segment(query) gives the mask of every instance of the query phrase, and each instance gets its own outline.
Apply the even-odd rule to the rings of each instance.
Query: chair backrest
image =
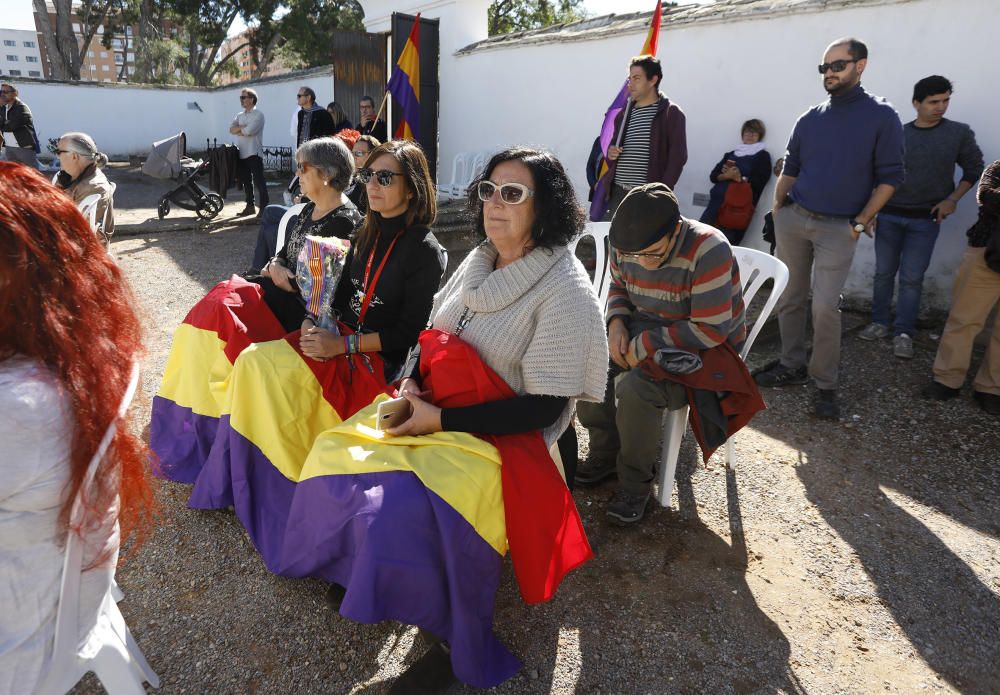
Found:
[[[88,221],[92,229],[97,230],[96,216],[98,204],[101,198],[101,194],[95,193],[87,196],[77,204],[79,210]]]
[[[64,555],[64,561],[57,614],[52,663],[65,663],[66,656],[75,652],[79,637],[79,594],[83,554],[82,540],[73,529],[82,527],[85,512],[82,500],[83,491],[89,488],[117,431],[117,418],[111,422],[91,460],[71,509]],[[119,406],[118,417],[124,416],[136,392],[139,376],[139,363],[133,363],[129,382]]]
[[[299,203],[289,208],[283,216],[279,223],[275,253],[281,250],[284,246],[287,227],[291,219],[299,214],[305,207],[305,203]],[[293,262],[297,259],[289,259]]]
[[[103,218],[96,226],[96,230],[110,243],[110,237],[105,232],[109,218],[113,213],[113,201],[117,186],[117,184],[113,182],[109,182],[110,187],[111,189],[109,195],[109,203],[105,208]]]
[[[610,253],[608,237],[610,228],[610,222],[588,222],[580,235],[569,244],[570,253],[575,253],[580,240],[585,236],[589,236],[594,239],[595,249],[595,264],[593,282],[594,289],[602,309],[606,304],[610,286]]]
[[[745,360],[757,336],[770,315],[788,283],[789,273],[787,266],[777,258],[761,251],[744,247],[733,247],[733,254],[738,264],[743,290],[744,305],[748,307],[761,286],[769,279],[774,282],[771,292],[747,337],[740,356]]]

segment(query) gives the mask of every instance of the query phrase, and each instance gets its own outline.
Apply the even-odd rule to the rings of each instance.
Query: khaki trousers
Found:
[[[832,390],[837,388],[841,345],[841,327],[840,296],[849,273],[856,245],[847,219],[815,216],[795,203],[781,207],[773,216],[776,241],[776,255],[789,269],[789,283],[778,305],[779,327],[782,345],[781,362],[784,366],[795,369],[806,365],[806,321],[811,287],[812,293],[813,350],[807,371],[820,389]]]
[[[968,248],[958,270],[953,292],[950,312],[941,338],[933,367],[934,380],[950,388],[960,388],[963,384],[970,365],[974,340],[982,329],[992,309],[1000,299],[1000,274],[990,269],[984,261],[985,248]],[[995,323],[984,358],[974,381],[974,390],[1000,396],[1000,318]]]

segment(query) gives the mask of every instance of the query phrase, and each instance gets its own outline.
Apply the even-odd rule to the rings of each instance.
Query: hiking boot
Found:
[[[243,217],[252,216],[256,215],[256,210],[254,206],[249,203],[241,212],[236,215],[238,217]]]
[[[326,601],[330,608],[336,612],[339,612],[343,600],[346,594],[346,588],[338,583],[331,583],[326,593],[325,597]]]
[[[836,390],[818,389],[814,398],[814,416],[821,419],[838,420],[840,417],[840,411],[836,396]]]
[[[590,457],[576,469],[574,480],[575,483],[586,486],[595,485],[608,478],[616,476],[616,460],[614,457],[610,458],[604,458]]]
[[[936,381],[933,381],[921,391],[921,396],[927,399],[939,401],[944,401],[952,399],[960,395],[960,389],[948,387]]]
[[[1000,417],[1000,396],[984,392],[975,391],[973,395],[973,399],[979,406],[983,410],[989,414]]]
[[[805,367],[791,368],[784,366],[780,362],[768,370],[757,373],[754,378],[756,382],[759,386],[770,387],[781,387],[785,386],[806,384],[808,381],[808,375]]]
[[[858,335],[859,338],[866,341],[875,341],[884,339],[890,336],[891,332],[888,326],[873,322],[863,329]]]
[[[903,333],[894,337],[893,342],[893,353],[897,358],[906,359],[912,359],[914,356],[914,352],[912,338],[907,334]]]
[[[607,515],[613,523],[626,526],[639,522],[643,517],[649,497],[649,492],[639,495],[634,495],[620,489],[615,492],[607,508]]]
[[[423,695],[438,694],[446,692],[450,686],[458,682],[452,668],[450,650],[446,642],[437,642],[422,656],[407,669],[389,688],[390,695]]]

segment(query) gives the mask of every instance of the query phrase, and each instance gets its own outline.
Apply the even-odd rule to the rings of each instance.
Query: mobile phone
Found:
[[[400,425],[408,419],[412,411],[412,407],[405,397],[400,397],[380,402],[377,408],[377,413],[376,430],[381,431]]]
[[[736,166],[736,164],[735,160],[729,159],[727,160],[726,160],[724,164],[728,167],[732,167]]]

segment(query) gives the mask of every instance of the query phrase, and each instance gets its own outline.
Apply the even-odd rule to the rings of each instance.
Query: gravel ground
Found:
[[[613,483],[575,493],[597,559],[570,575],[551,604],[529,607],[520,600],[509,564],[496,602],[496,626],[502,640],[525,662],[522,673],[494,690],[499,693],[915,692],[1000,692],[1000,428],[965,397],[944,404],[924,402],[916,394],[929,375],[936,344],[927,332],[917,341],[914,361],[895,360],[889,343],[865,344],[855,336],[865,317],[846,313],[843,357],[844,420],[836,424],[809,418],[810,386],[765,392],[768,409],[737,437],[737,471],[728,473],[719,454],[695,468],[695,447],[686,438],[671,509],[653,508],[638,529],[620,529],[605,522],[604,511]],[[118,580],[127,596],[120,606],[143,651],[162,679],[162,693],[380,693],[422,651],[414,629],[394,623],[361,626],[327,610],[321,581],[284,579],[268,573],[233,514],[187,509],[188,486],[164,482],[157,489],[162,512],[153,537],[119,569]],[[156,183],[117,169],[120,232],[111,248],[134,286],[147,321],[147,357],[136,407],[144,424],[170,347],[171,332],[208,287],[247,264],[257,228],[230,224],[241,203],[230,202],[220,222],[206,225],[173,212],[166,221],[155,221]],[[760,339],[751,360],[757,365],[775,357],[775,340]],[[74,692],[102,692],[90,676]],[[474,692],[458,685],[452,693]]]

